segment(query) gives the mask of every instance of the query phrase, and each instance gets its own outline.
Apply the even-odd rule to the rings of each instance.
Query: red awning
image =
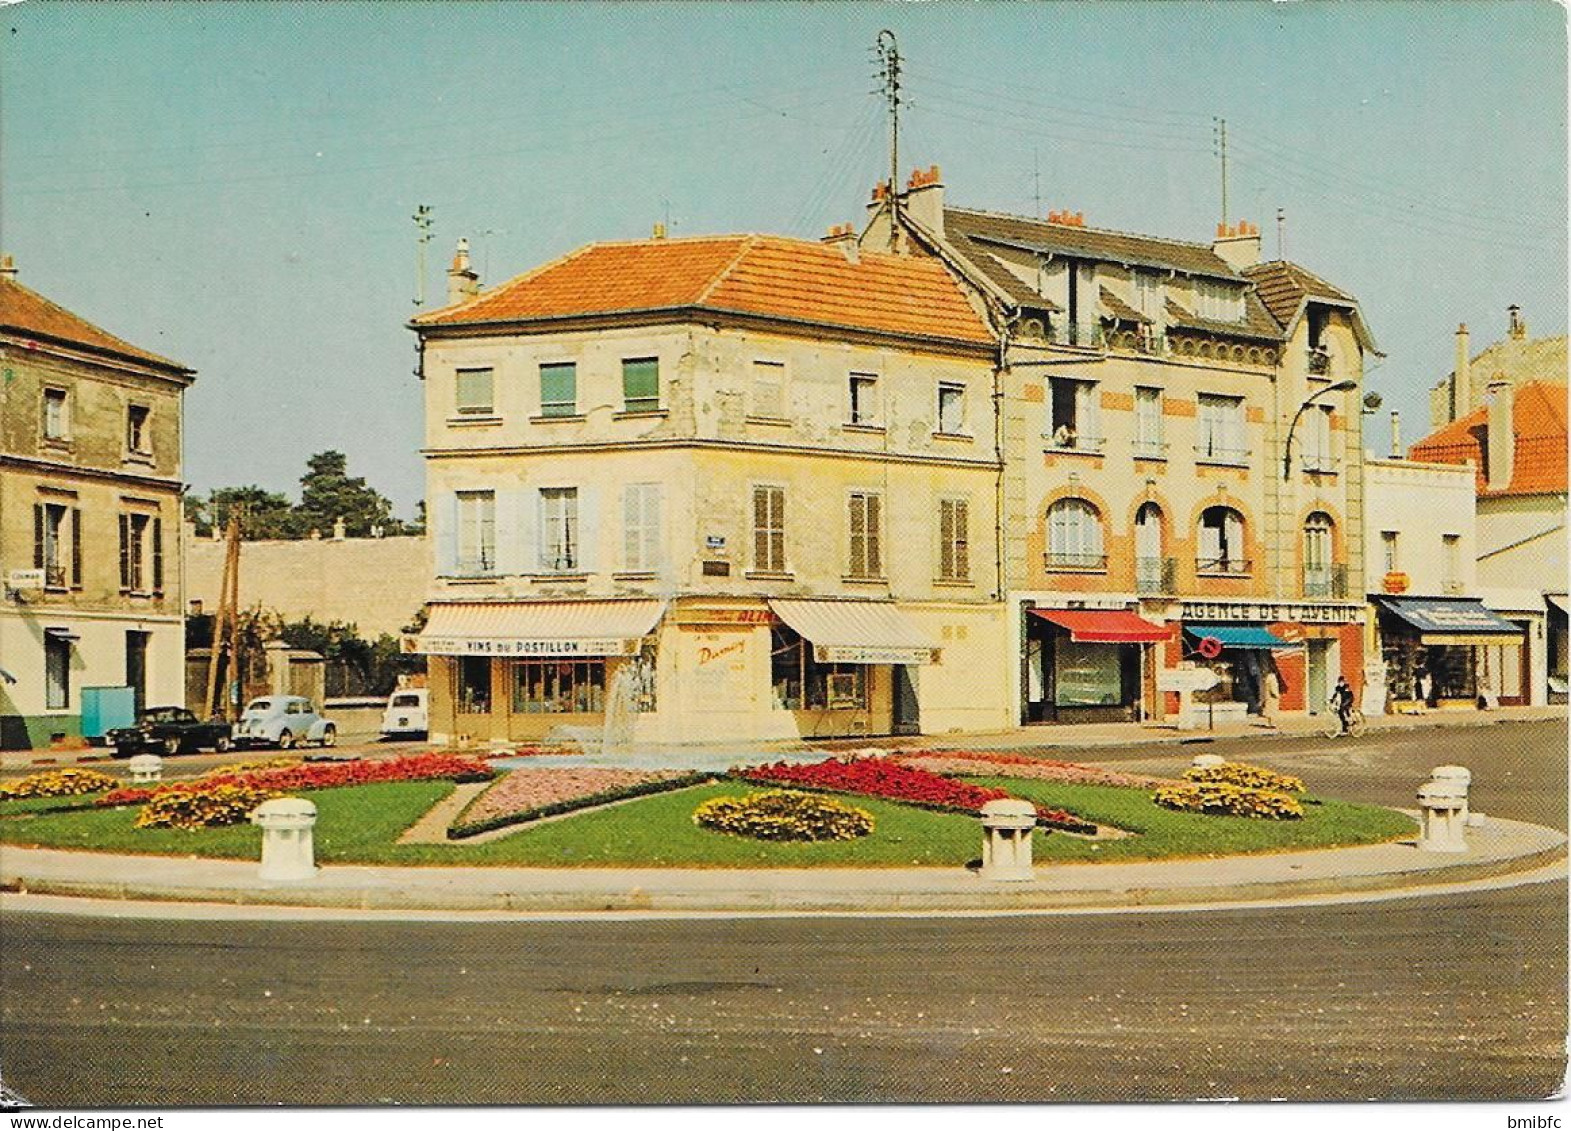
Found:
[[[1165,641],[1171,637],[1170,627],[1151,622],[1131,612],[1120,610],[1068,610],[1032,608],[1027,610],[1033,615],[1068,630],[1074,642],[1091,643],[1151,643]]]

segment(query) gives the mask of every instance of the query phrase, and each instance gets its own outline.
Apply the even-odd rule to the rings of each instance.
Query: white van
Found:
[[[428,733],[428,690],[421,688],[407,688],[394,691],[389,699],[381,721],[380,732],[383,738],[424,736]]]

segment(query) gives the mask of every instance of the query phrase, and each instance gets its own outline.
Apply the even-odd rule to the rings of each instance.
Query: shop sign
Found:
[[[1364,617],[1360,606],[1306,603],[1192,602],[1185,601],[1182,605],[1181,619],[1199,621],[1239,621],[1269,623],[1333,624],[1360,623]]]
[[[747,609],[725,608],[716,609],[696,608],[678,609],[676,620],[678,624],[689,625],[697,624],[706,625],[720,624],[737,625],[771,625],[775,623],[774,613],[767,609]]]
[[[637,641],[615,638],[551,640],[532,639],[437,637],[421,636],[418,650],[425,655],[459,656],[487,656],[501,658],[528,657],[592,657],[631,654],[636,650]]]
[[[922,665],[938,662],[938,649],[902,647],[856,646],[845,645],[841,646],[814,646],[814,658],[821,663],[840,663],[894,665]]]
[[[1219,682],[1219,677],[1212,669],[1203,667],[1160,670],[1157,674],[1157,690],[1167,692],[1199,692],[1209,690]]]

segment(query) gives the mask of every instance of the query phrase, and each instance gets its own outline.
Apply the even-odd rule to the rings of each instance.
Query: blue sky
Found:
[[[661,219],[678,235],[747,230],[816,237],[830,224],[854,220],[889,158],[870,51],[880,28],[895,30],[906,65],[901,170],[940,163],[951,203],[1005,211],[1075,208],[1094,226],[1207,240],[1221,212],[1213,119],[1228,120],[1231,217],[1255,220],[1277,255],[1276,209],[1286,210],[1286,255],[1358,295],[1386,357],[1368,375],[1415,440],[1427,426],[1426,388],[1451,368],[1457,322],[1471,325],[1475,349],[1503,334],[1508,304],[1521,304],[1533,335],[1566,333],[1566,15],[1551,2],[1097,2],[1075,3],[639,4],[17,4],[0,10],[0,248],[16,257],[23,282],[112,331],[200,371],[187,402],[186,478],[198,489],[252,482],[292,492],[310,453],[337,447],[407,515],[422,492],[419,385],[412,375],[417,203],[435,210],[427,291],[436,300],[454,240],[467,235],[487,284],[589,241],[643,236]],[[1384,413],[1369,432],[1384,447]]]

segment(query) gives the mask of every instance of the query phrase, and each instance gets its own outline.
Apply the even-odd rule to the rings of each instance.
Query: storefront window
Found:
[[[789,628],[780,626],[772,629],[771,661],[773,696],[776,709],[791,710],[822,710],[829,709],[866,710],[868,706],[868,665],[820,663],[813,658],[810,644]]]
[[[1119,704],[1122,692],[1120,649],[1118,645],[1079,643],[1061,639],[1055,649],[1055,705],[1061,707],[1107,706]]]
[[[540,660],[518,662],[514,665],[513,712],[522,714],[539,713],[591,714],[603,712],[606,680],[604,660]]]
[[[460,713],[487,714],[490,709],[491,673],[491,660],[483,657],[463,657],[458,662],[458,700]]]

